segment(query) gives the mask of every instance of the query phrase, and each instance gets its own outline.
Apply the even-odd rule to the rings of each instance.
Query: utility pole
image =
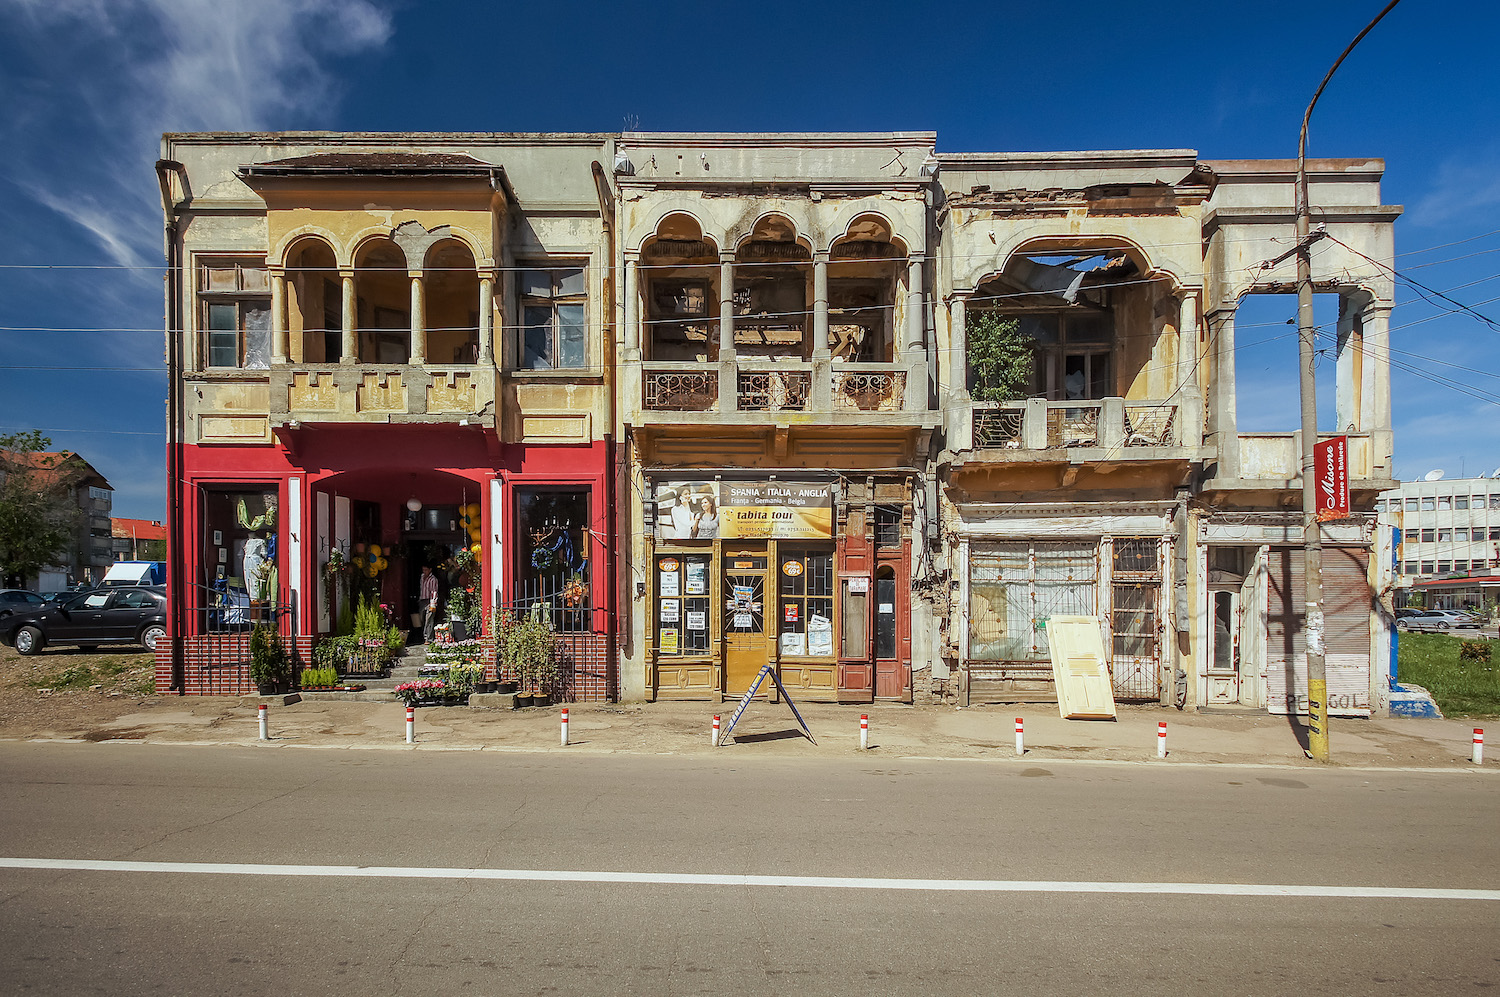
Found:
[[[1315,446],[1318,439],[1314,360],[1315,356],[1313,302],[1310,250],[1312,240],[1306,160],[1308,126],[1312,110],[1335,71],[1355,47],[1400,0],[1391,0],[1351,42],[1328,71],[1311,99],[1303,118],[1299,141],[1295,230],[1296,240],[1302,448],[1300,464],[1303,486],[1304,562],[1305,574],[1305,618],[1304,629],[1308,675],[1309,715],[1309,752],[1316,761],[1330,762],[1322,580],[1322,553],[1321,530],[1316,515]]]

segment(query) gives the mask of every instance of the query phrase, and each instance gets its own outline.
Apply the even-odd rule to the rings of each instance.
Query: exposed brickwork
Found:
[[[249,678],[249,634],[247,630],[228,633],[192,635],[184,639],[184,695],[244,695],[256,693],[256,688]],[[159,644],[155,654],[155,681],[157,694],[170,693],[172,650],[170,639]],[[313,637],[308,635],[284,636],[298,668],[310,663]]]
[[[555,702],[605,702],[618,700],[617,645],[613,635],[592,633],[562,633],[557,636],[563,648],[558,687],[550,692]],[[503,668],[496,680],[513,681],[517,678],[513,669]]]

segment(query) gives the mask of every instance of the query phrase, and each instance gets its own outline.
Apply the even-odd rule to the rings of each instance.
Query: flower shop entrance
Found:
[[[312,482],[311,507],[315,533],[314,576],[317,580],[315,631],[321,634],[348,632],[360,599],[383,606],[400,626],[420,635],[420,619],[413,629],[413,614],[420,612],[419,582],[422,563],[432,564],[440,582],[440,605],[445,605],[455,588],[483,586],[478,561],[459,572],[455,556],[459,550],[470,550],[480,536],[482,484],[474,479],[445,471],[397,469],[386,471],[362,470],[330,475]],[[476,469],[476,475],[491,473],[486,469]]]

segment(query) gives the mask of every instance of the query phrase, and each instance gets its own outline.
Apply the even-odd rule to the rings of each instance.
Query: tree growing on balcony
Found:
[[[76,460],[71,453],[46,453],[51,440],[34,431],[0,435],[0,582],[7,586],[19,586],[64,554],[73,540],[78,523],[78,508],[70,493],[77,474],[69,464]]]
[[[983,311],[972,314],[967,323],[967,363],[969,374],[971,398],[977,401],[1003,403],[1028,395],[1035,362],[1034,341],[1021,333],[1018,319],[1003,317],[994,312]]]

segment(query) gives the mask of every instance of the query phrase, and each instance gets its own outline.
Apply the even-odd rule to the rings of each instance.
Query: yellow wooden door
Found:
[[[744,695],[770,657],[766,631],[767,553],[762,550],[726,551],[723,558],[723,641],[725,668],[725,693],[734,696]],[[766,696],[774,686],[767,682],[758,693]]]

